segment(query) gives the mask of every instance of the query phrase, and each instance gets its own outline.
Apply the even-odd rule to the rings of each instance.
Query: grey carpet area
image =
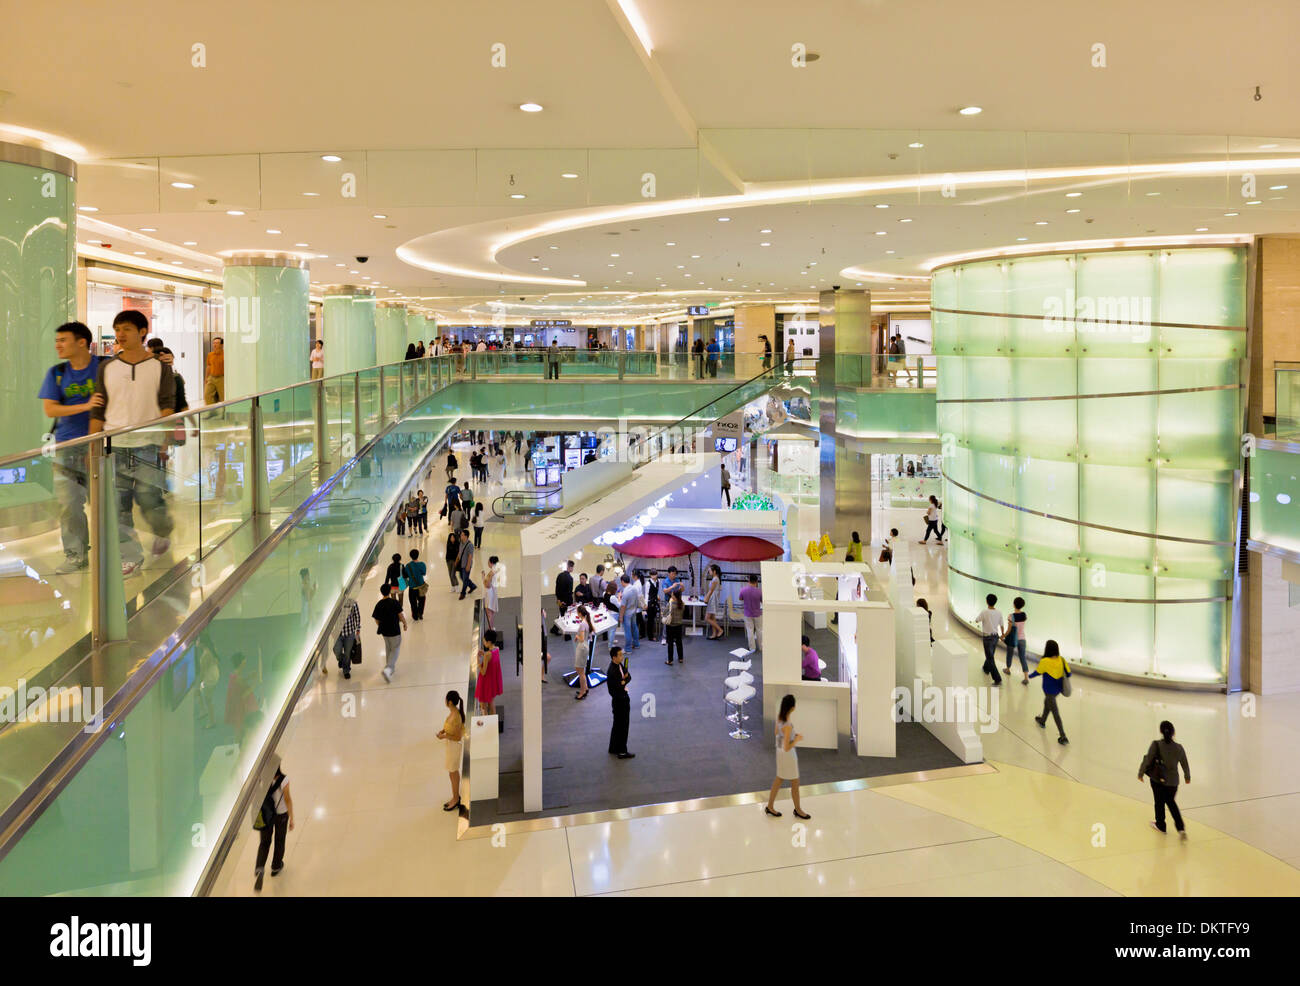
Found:
[[[735,726],[724,719],[723,683],[732,649],[747,647],[743,627],[718,641],[686,636],[684,665],[665,666],[666,648],[657,642],[644,642],[630,656],[632,708],[628,747],[636,759],[620,760],[607,753],[612,716],[606,686],[594,687],[581,702],[560,675],[572,667],[572,642],[547,634],[550,669],[543,690],[543,812],[523,812],[522,775],[521,676],[516,675],[515,636],[519,599],[502,599],[495,624],[505,632],[501,655],[504,692],[499,701],[506,719],[500,746],[499,799],[471,803],[472,825],[727,795],[768,789],[774,777],[775,747],[762,716],[761,652],[751,669],[759,695],[747,707],[749,740],[734,740],[727,735]],[[839,750],[802,749],[798,752],[802,785],[958,766],[961,761],[919,724],[899,723],[895,758],[857,757],[844,739]],[[834,633],[807,629],[816,650],[827,663],[826,677],[835,677],[838,646]],[[592,661],[593,669],[608,666],[608,646],[600,641]],[[642,716],[646,693],[653,695],[654,717]]]

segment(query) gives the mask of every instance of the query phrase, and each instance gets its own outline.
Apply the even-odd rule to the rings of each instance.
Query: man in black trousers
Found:
[[[608,752],[620,759],[632,759],[636,755],[627,751],[627,743],[630,720],[630,697],[626,689],[631,679],[623,658],[623,648],[613,644],[610,648],[611,662],[606,670],[606,683],[610,694],[613,719]]]
[[[555,595],[559,616],[563,617],[573,603],[574,589],[574,582],[572,572],[574,565],[573,560],[568,560],[563,571],[556,577],[555,586]],[[564,634],[565,640],[571,639],[569,634]]]

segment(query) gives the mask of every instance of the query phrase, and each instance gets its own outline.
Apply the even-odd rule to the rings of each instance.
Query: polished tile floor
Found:
[[[1080,677],[1062,711],[1072,743],[1064,748],[1032,722],[1042,703],[1037,683],[1008,682],[1002,690],[998,729],[983,736],[991,773],[805,797],[812,820],[801,827],[792,816],[788,789],[779,798],[780,820],[768,818],[756,804],[528,831],[509,826],[495,837],[458,837],[455,816],[440,809],[450,790],[438,740],[445,691],[464,688],[468,655],[447,642],[469,637],[472,611],[437,578],[446,524],[433,523],[426,541],[434,575],[424,622],[412,625],[392,684],[382,681],[376,638],[368,634],[366,660],[345,683],[333,668],[301,702],[281,750],[297,813],[282,875],[267,880],[262,895],[825,895],[1300,895],[1300,765],[1289,753],[1300,739],[1300,695],[1269,696],[1252,707],[1243,697],[1164,692]],[[1190,833],[1186,844],[1150,830],[1149,789],[1135,777],[1141,756],[1163,717],[1174,721],[1191,763],[1193,783],[1179,790]],[[917,590],[933,604],[935,634],[965,641],[975,681],[982,661],[975,639],[948,622],[944,548],[913,546]],[[217,895],[251,895],[256,835],[243,831],[218,880]],[[480,558],[497,553],[508,566],[511,593],[518,592],[517,526],[489,524]],[[873,512],[873,543],[892,525],[908,536],[924,527],[918,511],[880,507]],[[512,459],[506,487],[494,482],[492,494],[518,486],[519,463]],[[393,538],[385,550],[407,550],[421,541]],[[377,596],[378,571],[365,591]]]

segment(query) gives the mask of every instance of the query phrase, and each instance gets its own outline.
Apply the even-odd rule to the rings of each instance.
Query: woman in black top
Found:
[[[447,454],[446,469],[446,473],[449,480],[453,479],[458,466],[458,462],[454,452],[449,449]]]
[[[1160,723],[1161,739],[1152,741],[1138,771],[1138,782],[1149,776],[1154,800],[1155,820],[1150,823],[1153,828],[1162,833],[1166,832],[1165,808],[1168,808],[1182,840],[1187,838],[1182,817],[1175,800],[1179,781],[1178,770],[1181,765],[1186,783],[1191,784],[1190,772],[1184,748],[1174,741],[1175,731],[1172,723],[1166,720]]]
[[[445,560],[453,592],[458,588],[457,570],[456,565],[460,549],[459,532],[454,526],[449,532],[446,544]]]
[[[403,603],[403,594],[400,588],[400,584],[399,580],[402,576],[402,557],[400,553],[396,553],[391,556],[391,561],[386,570],[385,581],[390,585],[398,588],[398,593],[396,597],[400,609]]]
[[[764,333],[759,336],[763,343],[763,350],[762,369],[767,370],[771,369],[772,361],[772,346],[770,341]]]
[[[408,343],[408,344],[404,360],[411,360],[417,358],[416,346],[412,343]]]
[[[482,517],[484,507],[482,501],[478,501],[475,506],[472,520],[474,535],[473,533],[474,546],[477,548],[481,547],[481,543],[484,527],[484,523]]]

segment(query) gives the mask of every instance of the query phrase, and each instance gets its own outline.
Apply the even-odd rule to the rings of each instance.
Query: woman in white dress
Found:
[[[719,639],[725,635],[723,630],[718,621],[721,608],[721,603],[720,568],[716,565],[710,565],[708,569],[708,588],[703,600],[705,605],[705,616],[710,632],[707,639]]]
[[[575,636],[573,666],[578,678],[578,691],[574,700],[581,700],[585,698],[589,689],[586,671],[586,667],[594,632],[594,627],[587,609],[583,606],[579,606],[576,611],[578,620],[577,632]]]
[[[812,816],[802,811],[800,801],[798,761],[796,746],[803,738],[795,729],[791,716],[796,704],[795,696],[787,694],[782,699],[775,731],[776,751],[776,776],[773,782],[765,812],[768,816],[779,817],[783,814],[774,809],[775,799],[783,781],[790,781],[795,817],[806,820]]]
[[[483,574],[485,592],[484,605],[486,624],[488,629],[494,629],[494,619],[498,609],[499,573],[498,567],[499,561],[498,556],[490,556],[489,561],[489,567]]]

